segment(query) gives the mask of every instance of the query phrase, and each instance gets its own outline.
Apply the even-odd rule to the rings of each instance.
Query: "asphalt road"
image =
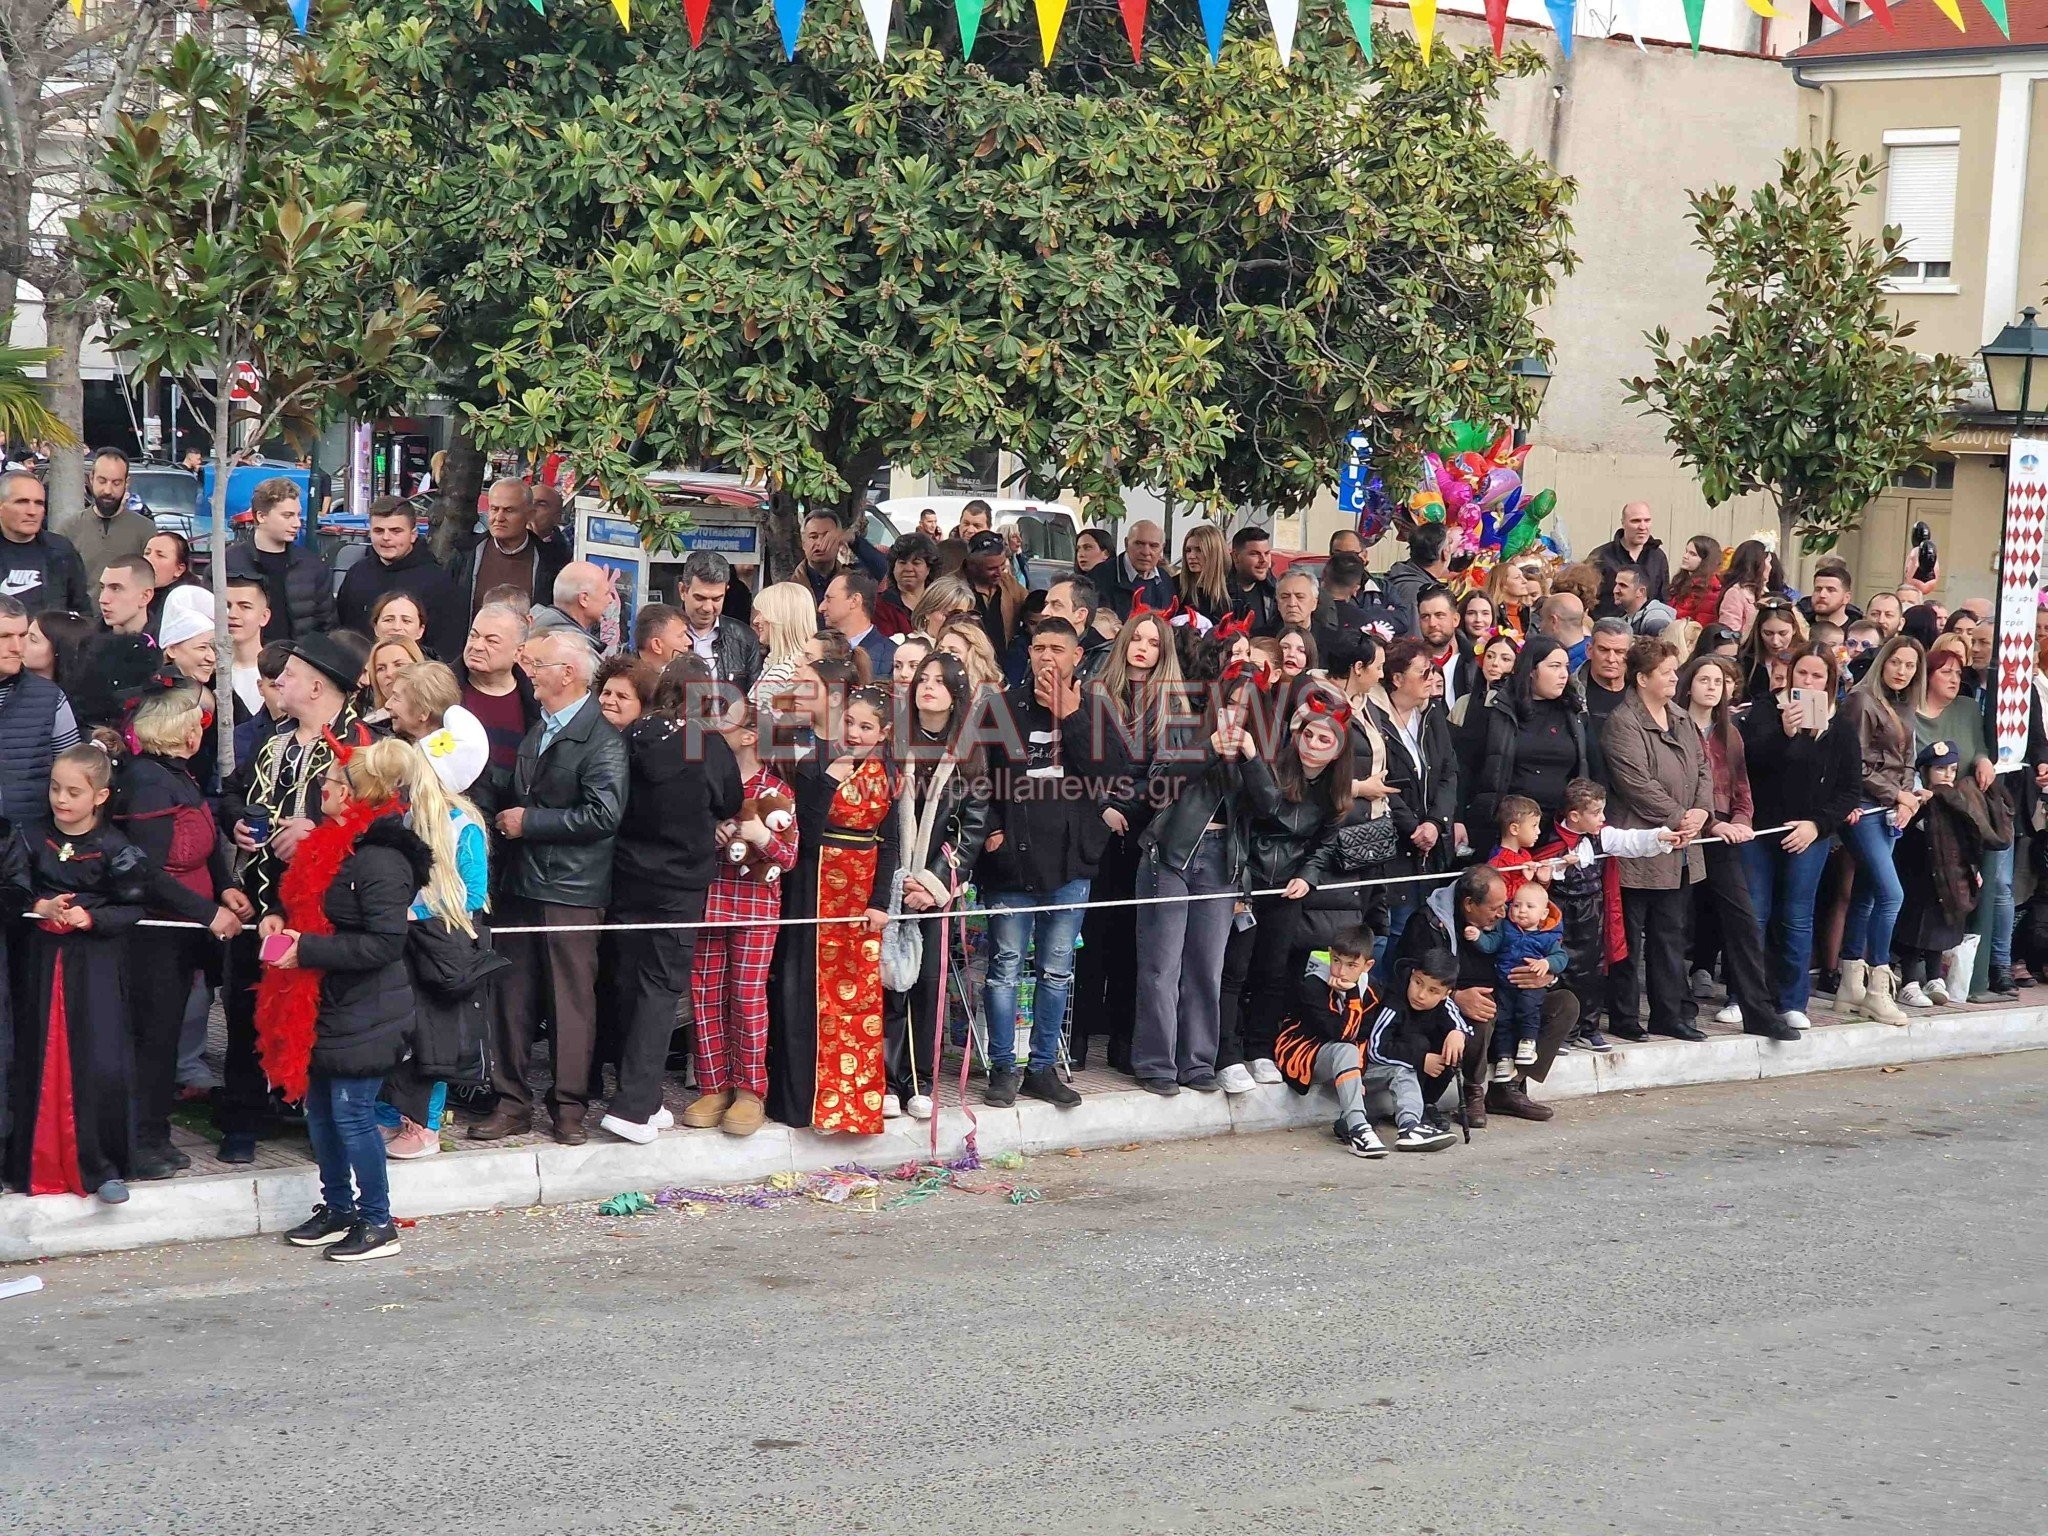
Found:
[[[1313,1132],[1036,1160],[1014,1177],[1044,1191],[1034,1206],[956,1193],[874,1217],[818,1205],[621,1221],[587,1208],[424,1222],[395,1262],[342,1267],[260,1240],[42,1264],[43,1294],[0,1303],[0,1531],[225,1533],[896,1532],[960,1533],[1797,1532],[2028,1533],[2048,1529],[2043,1455],[2048,1054],[1571,1103],[1549,1127],[1497,1122],[1468,1148],[1362,1164]]]

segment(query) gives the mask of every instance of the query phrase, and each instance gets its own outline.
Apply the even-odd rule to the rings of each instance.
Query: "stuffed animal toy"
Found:
[[[729,862],[743,867],[747,877],[770,885],[778,882],[784,872],[764,852],[753,847],[738,835],[739,825],[749,818],[758,818],[770,832],[780,835],[786,833],[795,823],[795,803],[786,796],[768,795],[743,800],[738,817],[719,823],[717,834]]]

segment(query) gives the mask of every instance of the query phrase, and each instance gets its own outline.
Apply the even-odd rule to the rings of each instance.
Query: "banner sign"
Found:
[[[2024,766],[2035,663],[2036,616],[2042,582],[2044,539],[2048,539],[2048,440],[2015,436],[2009,448],[2007,494],[2001,545],[1995,709],[1996,761],[2001,770]]]

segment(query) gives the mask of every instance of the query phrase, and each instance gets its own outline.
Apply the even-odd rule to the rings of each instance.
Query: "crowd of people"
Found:
[[[1664,1036],[1699,1041],[1701,1008],[1770,1040],[1797,1040],[1814,990],[1887,1024],[1943,1002],[2013,998],[2034,976],[2015,954],[2015,844],[2034,838],[2048,763],[2037,672],[2026,773],[1994,775],[1987,719],[1992,631],[1983,604],[1945,607],[1914,583],[1854,602],[1849,568],[1824,558],[1796,601],[1769,549],[1693,537],[1673,565],[1640,504],[1582,564],[1526,557],[1455,571],[1439,525],[1407,530],[1403,558],[1375,576],[1356,532],[1279,574],[1266,530],[1194,527],[1172,565],[1158,524],[1080,530],[1075,566],[1034,591],[1019,547],[981,502],[875,549],[826,511],[807,517],[792,577],[750,594],[719,554],[691,554],[672,601],[644,603],[616,645],[602,643],[611,585],[562,538],[560,496],[511,478],[490,486],[484,533],[438,564],[398,502],[372,506],[368,553],[340,585],[303,540],[297,484],[266,481],[227,563],[226,658],[216,655],[214,603],[173,534],[93,562],[47,522],[38,479],[0,476],[0,780],[11,993],[0,1037],[6,1186],[120,1200],[190,1164],[168,1134],[182,1075],[216,996],[227,1021],[223,1079],[209,1099],[223,1162],[244,1163],[303,1106],[323,1203],[288,1239],[345,1261],[396,1253],[386,1161],[435,1156],[456,1131],[482,1143],[533,1132],[648,1142],[675,1123],[746,1137],[767,1121],[859,1136],[933,1113],[937,1073],[973,1005],[991,1105],[1080,1102],[1070,1073],[1095,1051],[1154,1095],[1331,1087],[1337,1141],[1362,1158],[1386,1154],[1370,1115],[1391,1117],[1397,1150],[1436,1151],[1491,1116],[1549,1119],[1535,1093],[1559,1054]],[[695,1087],[678,1114],[664,1104],[672,1072]],[[224,714],[236,748],[224,774],[215,745]]]

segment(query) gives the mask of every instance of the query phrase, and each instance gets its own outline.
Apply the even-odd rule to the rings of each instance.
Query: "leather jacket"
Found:
[[[1341,871],[1336,833],[1338,824],[1326,797],[1311,789],[1300,802],[1286,800],[1269,765],[1260,757],[1245,760],[1239,769],[1249,812],[1246,849],[1246,879],[1251,890],[1280,888],[1296,877],[1304,879],[1312,888],[1338,878]]]
[[[1227,880],[1241,881],[1247,857],[1246,801],[1240,761],[1210,755],[1164,754],[1151,765],[1146,787],[1154,805],[1160,805],[1139,839],[1142,850],[1162,864],[1184,873],[1194,858],[1205,830],[1220,819],[1225,825]]]
[[[614,841],[623,816],[629,777],[628,753],[621,735],[602,717],[595,694],[587,698],[542,754],[539,747],[546,721],[536,724],[522,741],[513,777],[512,803],[526,809],[521,837],[512,841],[511,894],[539,903],[600,909],[610,904]]]

